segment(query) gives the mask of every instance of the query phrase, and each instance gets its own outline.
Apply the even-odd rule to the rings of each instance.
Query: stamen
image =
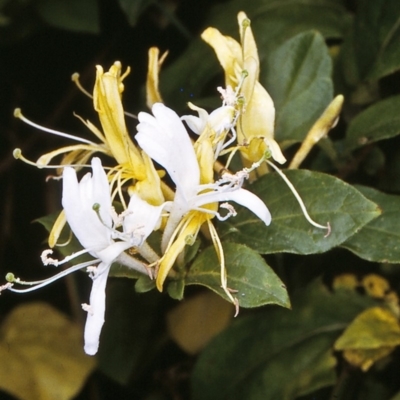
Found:
[[[51,249],[46,249],[48,250],[44,250],[41,255],[41,260],[44,265],[53,265],[58,266],[58,262],[60,262],[56,259],[55,259],[48,257],[51,254],[53,254],[53,250]]]
[[[83,310],[91,314],[92,315],[94,314],[92,306],[86,303],[82,303],[84,304],[81,304]]]
[[[13,285],[13,284],[9,282],[5,284],[0,286],[0,294],[1,296],[1,292],[5,290],[10,289]]]
[[[52,283],[57,280],[74,272],[82,269],[100,260],[91,260],[91,261],[78,264],[78,265],[71,267],[51,277],[44,280],[38,281],[28,282],[22,281],[18,278],[17,278],[11,273],[6,274],[6,280],[10,282],[32,287],[24,289],[15,289],[12,287],[7,288],[11,291],[18,293],[23,293],[30,292],[45,286]]]
[[[273,163],[268,160],[265,160],[281,177],[285,182],[289,188],[292,192],[298,202],[305,217],[310,224],[318,228],[327,230],[327,234],[323,237],[327,237],[330,235],[331,231],[331,227],[329,222],[328,221],[326,226],[321,225],[315,222],[309,215],[303,201],[293,185],[280,169],[276,167]]]
[[[89,250],[85,249],[82,250],[65,257],[64,259],[60,261],[56,259],[48,258],[48,255],[53,253],[53,250],[49,249],[47,249],[43,251],[41,255],[41,259],[44,265],[53,265],[57,267],[60,265],[64,264],[77,257],[81,255],[85,254],[89,252]]]
[[[97,273],[97,267],[92,265],[91,265],[87,267],[86,271],[89,275],[90,278],[93,279],[96,277]]]
[[[222,221],[227,219],[232,216],[234,217],[238,214],[237,213],[235,209],[231,204],[227,203],[223,203],[219,205],[221,206],[220,207],[225,209],[228,210],[228,213],[222,220],[220,219]],[[218,216],[217,217],[218,219]]]
[[[71,77],[72,82],[73,81],[80,91],[88,97],[92,99],[93,99],[93,97],[86,89],[85,90],[81,84],[79,79],[80,77],[79,73],[75,72]]]
[[[219,238],[218,234],[214,226],[210,220],[207,220],[208,225],[211,238],[213,242],[220,264],[221,287],[224,291],[229,299],[235,306],[235,318],[239,312],[239,304],[238,299],[233,297],[230,291],[227,286],[227,278],[225,264],[224,253],[221,242]]]
[[[72,135],[41,126],[29,120],[24,116],[23,115],[20,108],[16,108],[14,111],[14,115],[15,117],[20,119],[27,124],[35,128],[55,135],[74,140],[79,142],[88,144],[92,145],[96,145],[95,143],[85,139]]]

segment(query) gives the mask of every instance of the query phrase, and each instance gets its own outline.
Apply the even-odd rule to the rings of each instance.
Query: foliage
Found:
[[[256,79],[271,95],[276,113],[274,138],[289,161],[281,167],[283,176],[270,167],[268,173],[254,167],[245,188],[258,196],[270,210],[273,222],[268,226],[249,209],[235,204],[236,215],[214,224],[223,246],[217,248],[213,231],[202,228],[198,238],[187,237],[185,249],[173,265],[162,294],[156,292],[156,281],[117,262],[110,270],[111,282],[107,289],[107,310],[97,363],[99,375],[92,380],[98,385],[104,375],[133,398],[251,399],[313,399],[316,393],[329,398],[394,400],[400,398],[400,385],[389,377],[396,376],[399,367],[400,323],[398,297],[400,250],[400,90],[400,10],[397,0],[356,1],[316,0],[229,0],[209,7],[201,27],[160,72],[160,94],[165,104],[180,115],[188,114],[187,101],[211,111],[221,104],[216,87],[225,85],[220,64],[211,47],[199,38],[202,30],[210,26],[238,40],[237,12],[245,11],[250,20],[260,59],[260,72]],[[1,325],[0,350],[3,354],[0,372],[0,388],[21,399],[74,398],[96,363],[79,352],[80,341],[76,326],[40,303],[27,320],[11,312]],[[23,2],[0,1],[2,44],[17,43],[47,25],[73,35],[84,33],[92,37],[102,34],[100,2],[86,1],[34,0]],[[166,20],[187,40],[187,21],[166,2],[120,0],[114,3],[126,28],[138,32],[149,14],[161,24]],[[303,147],[337,93],[346,97],[337,126],[336,118],[311,145],[300,168],[286,168]],[[57,249],[66,256],[83,248],[66,226],[58,239],[67,245]],[[229,166],[235,171],[251,166],[239,147]],[[316,226],[309,223],[298,200],[284,178],[291,182]],[[58,213],[39,218],[39,222],[50,232]],[[160,253],[161,233],[154,231],[148,242]],[[233,320],[234,308],[228,302],[233,296],[239,301],[239,315]],[[47,375],[48,369],[60,361],[64,372]],[[227,276],[226,287],[221,283],[225,264]],[[87,294],[78,294],[80,303],[86,303]],[[136,109],[145,110],[143,97]],[[24,383],[17,379],[23,369]],[[125,92],[129,91],[129,81],[125,81]],[[43,385],[45,375],[51,387]],[[86,254],[78,262],[90,260]],[[11,293],[2,293],[1,301]],[[229,159],[225,154],[220,165]]]

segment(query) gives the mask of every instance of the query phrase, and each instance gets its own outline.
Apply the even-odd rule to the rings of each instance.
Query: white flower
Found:
[[[233,201],[246,207],[256,214],[265,224],[269,225],[271,218],[269,211],[260,198],[241,187],[244,178],[242,171],[235,175],[225,174],[221,180],[206,184],[200,184],[201,168],[209,168],[209,165],[201,165],[197,159],[196,154],[189,136],[179,116],[172,110],[160,103],[155,103],[152,108],[154,116],[143,112],[138,115],[139,123],[136,138],[142,149],[154,160],[166,169],[176,186],[176,192],[162,240],[162,250],[165,254],[160,266],[157,278],[157,287],[161,290],[162,284],[176,257],[179,250],[184,246],[186,237],[179,237],[175,240],[176,246],[171,245],[170,240],[176,236],[179,225],[184,217],[193,211],[202,213],[206,215],[215,215],[222,220],[234,214],[233,207],[225,207],[229,213],[224,217],[219,214],[212,205],[222,201]],[[193,226],[188,223],[191,227],[191,231],[196,235],[200,226]],[[179,236],[183,236],[188,231],[183,230]],[[203,224],[204,220],[199,219],[199,224]],[[171,249],[169,255],[167,249]]]
[[[196,106],[192,103],[188,103],[188,106],[193,110],[198,112],[198,117],[192,115],[182,116],[181,120],[185,121],[193,132],[199,135],[203,132],[207,125],[212,129],[219,135],[222,131],[231,129],[235,113],[234,107],[230,106],[223,106],[218,108],[209,114],[206,110]]]
[[[200,185],[200,169],[191,140],[178,115],[172,110],[161,103],[155,103],[152,109],[154,116],[147,113],[141,112],[138,117],[140,122],[136,139],[144,151],[154,160],[166,169],[176,186],[176,193],[171,212],[170,220],[179,215],[179,219],[190,210],[198,210],[203,206],[209,203],[232,200],[248,208],[260,218],[268,226],[271,220],[269,211],[263,202],[255,195],[234,182],[236,175],[226,176],[221,180],[211,184]]]
[[[84,350],[87,354],[94,355],[98,351],[100,333],[104,322],[105,306],[105,290],[107,279],[112,263],[119,258],[126,249],[133,246],[140,246],[155,227],[160,217],[159,207],[149,206],[146,211],[141,203],[141,212],[129,217],[124,226],[129,232],[120,233],[113,229],[112,212],[112,205],[107,177],[99,158],[92,158],[92,174],[88,173],[78,182],[75,170],[70,167],[64,168],[63,177],[63,191],[62,202],[68,224],[83,247],[100,262],[97,268],[91,269],[90,277],[94,280],[90,296],[90,305],[86,305],[84,309],[88,311],[84,334],[85,344]],[[128,208],[130,212],[134,212],[134,206],[139,203],[136,195],[132,197]],[[142,264],[133,261],[132,267],[146,274],[147,270]],[[158,211],[155,216],[145,218],[144,210],[148,213],[154,209]],[[134,230],[140,225],[142,230],[140,236],[135,236]],[[123,241],[114,241],[112,237],[117,237]],[[135,222],[135,216],[139,216],[139,223]]]

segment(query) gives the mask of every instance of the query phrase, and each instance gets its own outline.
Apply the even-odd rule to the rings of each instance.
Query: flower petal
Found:
[[[165,203],[160,206],[154,206],[141,199],[137,194],[132,194],[128,207],[129,212],[124,219],[123,227],[124,233],[132,235],[132,238],[130,242],[132,246],[140,246],[147,238],[151,234],[153,230],[158,229],[161,222],[161,214],[166,203]]]
[[[149,114],[141,112],[138,116],[140,123],[137,127],[138,131],[136,138],[139,144],[146,153],[154,160],[165,168],[178,188],[188,195],[192,195],[195,187],[199,182],[199,168],[191,140],[182,122],[176,113],[161,103],[155,103],[152,109],[154,117]]]
[[[102,327],[104,323],[105,307],[105,302],[106,298],[105,289],[110,268],[110,264],[101,263],[97,268],[97,274],[93,279],[93,283],[90,298],[90,308],[88,311],[84,334],[84,349],[87,355],[96,355],[99,345],[99,340]]]
[[[271,221],[271,215],[268,209],[262,200],[257,196],[251,192],[245,189],[240,188],[230,191],[209,192],[201,195],[197,196],[195,203],[195,207],[200,207],[206,204],[215,202],[228,201],[233,201],[247,208],[251,211],[260,219],[267,225],[269,225]]]
[[[63,175],[63,191],[62,202],[68,224],[83,247],[97,257],[95,253],[107,247],[111,242],[111,236],[109,228],[111,225],[111,201],[107,177],[103,169],[99,158],[93,158],[92,163],[93,176],[89,173],[85,175],[79,184],[74,168],[68,167],[64,168]],[[99,211],[102,221],[93,209],[95,202],[101,206]]]

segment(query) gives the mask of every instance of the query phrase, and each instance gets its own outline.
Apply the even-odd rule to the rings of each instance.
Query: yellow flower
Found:
[[[240,32],[241,44],[229,36],[224,36],[215,28],[207,28],[202,34],[203,40],[213,47],[219,61],[225,72],[225,82],[227,88],[232,87],[235,91],[237,105],[240,109],[240,114],[237,125],[238,142],[242,145],[240,149],[244,157],[251,162],[256,162],[263,158],[264,154],[269,151],[274,160],[282,164],[286,161],[274,137],[275,108],[272,100],[268,93],[259,81],[259,59],[256,44],[250,26],[250,21],[244,12],[239,12],[238,17]]]
[[[71,165],[78,167],[85,165],[95,152],[100,152],[114,158],[117,165],[110,170],[108,177],[115,189],[120,195],[121,200],[124,204],[121,188],[126,182],[129,186],[129,194],[136,193],[142,199],[155,206],[162,204],[164,200],[160,177],[153,164],[152,160],[134,144],[129,135],[126,127],[124,111],[122,103],[122,95],[124,88],[123,80],[130,72],[129,68],[121,75],[121,62],[115,62],[108,71],[104,72],[102,66],[97,66],[96,80],[93,93],[93,99],[94,107],[98,114],[102,126],[103,132],[88,120],[81,120],[100,141],[99,143],[39,126],[26,119],[17,108],[14,115],[33,126],[45,131],[74,140],[81,143],[64,147],[42,155],[34,165],[41,168],[48,167],[52,159],[59,155],[64,155],[61,166]],[[62,213],[57,220],[50,235],[49,243],[52,248],[55,244],[65,223],[65,218]],[[15,157],[20,158],[29,163],[22,155],[20,150],[16,149],[14,153]],[[75,74],[72,79],[77,79]]]

